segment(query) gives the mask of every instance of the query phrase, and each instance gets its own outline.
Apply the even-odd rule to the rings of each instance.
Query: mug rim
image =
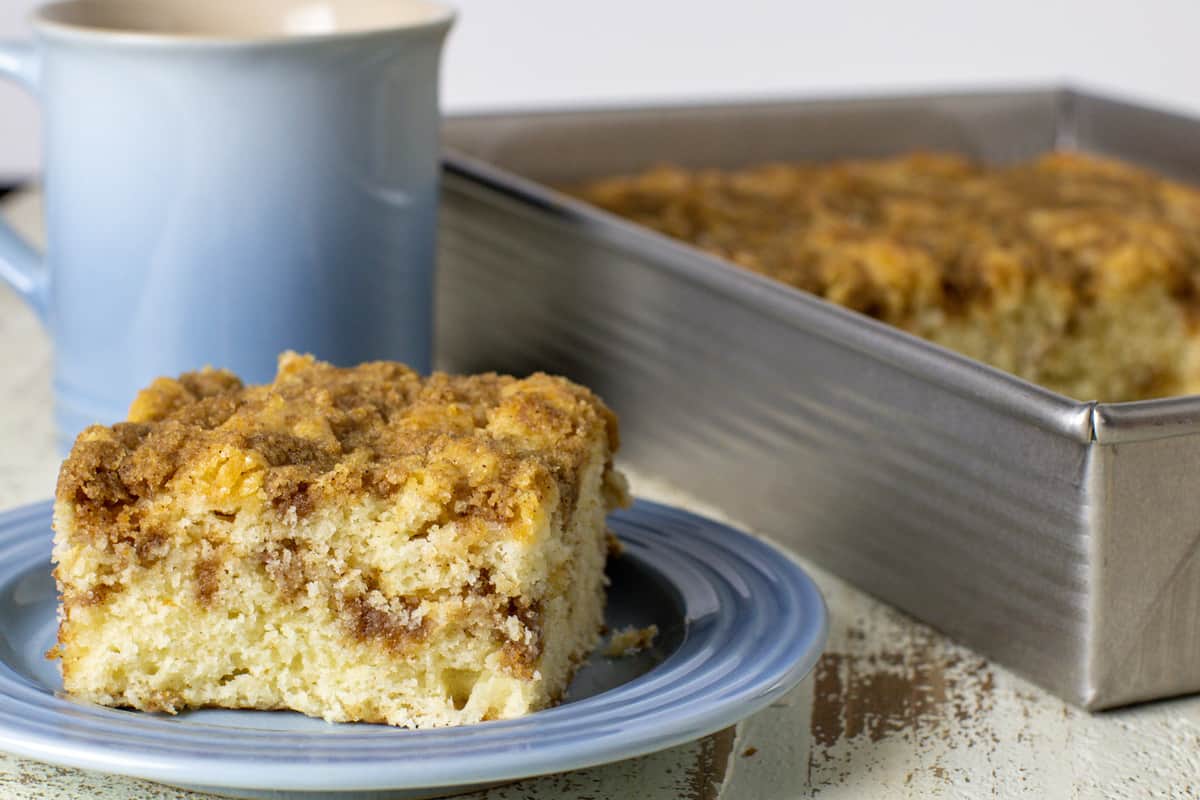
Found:
[[[116,44],[168,46],[174,48],[193,46],[211,47],[282,46],[301,46],[318,42],[341,41],[385,35],[429,33],[444,34],[458,17],[455,8],[437,0],[401,0],[429,8],[429,16],[406,23],[383,24],[371,27],[310,33],[269,32],[258,34],[224,34],[155,31],[121,27],[104,27],[48,18],[47,12],[71,6],[98,5],[94,0],[52,0],[35,8],[28,18],[34,32],[47,38]],[[117,5],[152,5],[151,0],[116,0]]]

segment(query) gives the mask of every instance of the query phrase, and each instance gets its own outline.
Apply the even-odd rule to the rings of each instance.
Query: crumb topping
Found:
[[[596,205],[758,272],[901,327],[920,311],[934,307],[959,314],[969,307],[1010,307],[1021,302],[1037,283],[1050,283],[1063,294],[1066,308],[1120,299],[1122,293],[1151,281],[1161,282],[1196,315],[1200,306],[1200,193],[1123,163],[1062,151],[1014,166],[988,167],[955,155],[931,154],[825,164],[771,164],[733,171],[697,170],[661,166],[635,176],[608,178],[579,189],[577,194]]]
[[[73,505],[80,528],[136,547],[138,559],[152,560],[161,543],[148,531],[134,538],[140,524],[139,501],[187,481],[211,493],[219,514],[237,514],[236,497],[255,496],[272,506],[282,519],[303,517],[319,505],[365,491],[386,498],[408,485],[418,485],[443,505],[451,518],[475,517],[504,523],[516,515],[521,494],[557,481],[564,502],[569,502],[576,475],[597,435],[605,435],[614,451],[618,443],[617,421],[609,409],[586,388],[542,373],[521,379],[493,374],[460,377],[438,373],[426,378],[397,363],[376,362],[343,369],[292,353],[285,353],[272,384],[248,387],[228,371],[207,369],[175,379],[158,378],[133,401],[127,421],[110,427],[92,426],[80,434],[58,477],[57,498]],[[265,562],[284,575],[286,556],[269,552]]]

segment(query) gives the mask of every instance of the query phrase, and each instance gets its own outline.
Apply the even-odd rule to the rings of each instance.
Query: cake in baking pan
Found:
[[[956,155],[926,154],[822,164],[770,164],[729,171],[660,166],[639,174],[598,180],[576,191],[581,197],[607,210],[704,249],[738,265],[852,309],[1078,400],[1124,401],[1200,392],[1200,192],[1120,162],[1063,151],[1011,166],[986,166]]]

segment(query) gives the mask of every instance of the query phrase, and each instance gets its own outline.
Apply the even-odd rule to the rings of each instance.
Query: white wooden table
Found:
[[[697,742],[650,756],[593,769],[534,779],[468,796],[480,800],[637,798],[641,800],[675,799],[778,800],[801,798],[1091,798],[1200,797],[1200,698],[1179,699],[1095,716],[1081,712],[817,569],[811,568],[831,610],[830,644],[813,675],[786,700],[738,725]],[[57,467],[51,424],[50,344],[34,317],[7,288],[0,292],[0,509],[50,497]],[[136,780],[49,766],[0,753],[0,798],[51,800],[71,798],[183,798],[197,795]],[[721,512],[672,490],[665,476],[633,476],[634,491],[717,517]],[[36,196],[10,199],[4,210],[35,236],[40,226]]]

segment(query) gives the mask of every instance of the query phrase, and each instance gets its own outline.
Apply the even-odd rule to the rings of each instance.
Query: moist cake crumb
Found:
[[[127,422],[85,429],[61,468],[55,503],[55,573],[62,600],[58,647],[67,692],[101,704],[174,712],[189,707],[286,708],[336,721],[360,720],[418,727],[507,718],[547,706],[560,698],[574,669],[596,645],[602,624],[607,511],[629,502],[626,484],[611,462],[618,443],[617,419],[591,391],[561,378],[538,374],[522,379],[498,375],[422,377],[400,364],[377,362],[343,369],[287,352],[272,384],[248,387],[229,372],[211,369],[155,381],[133,401]]]

